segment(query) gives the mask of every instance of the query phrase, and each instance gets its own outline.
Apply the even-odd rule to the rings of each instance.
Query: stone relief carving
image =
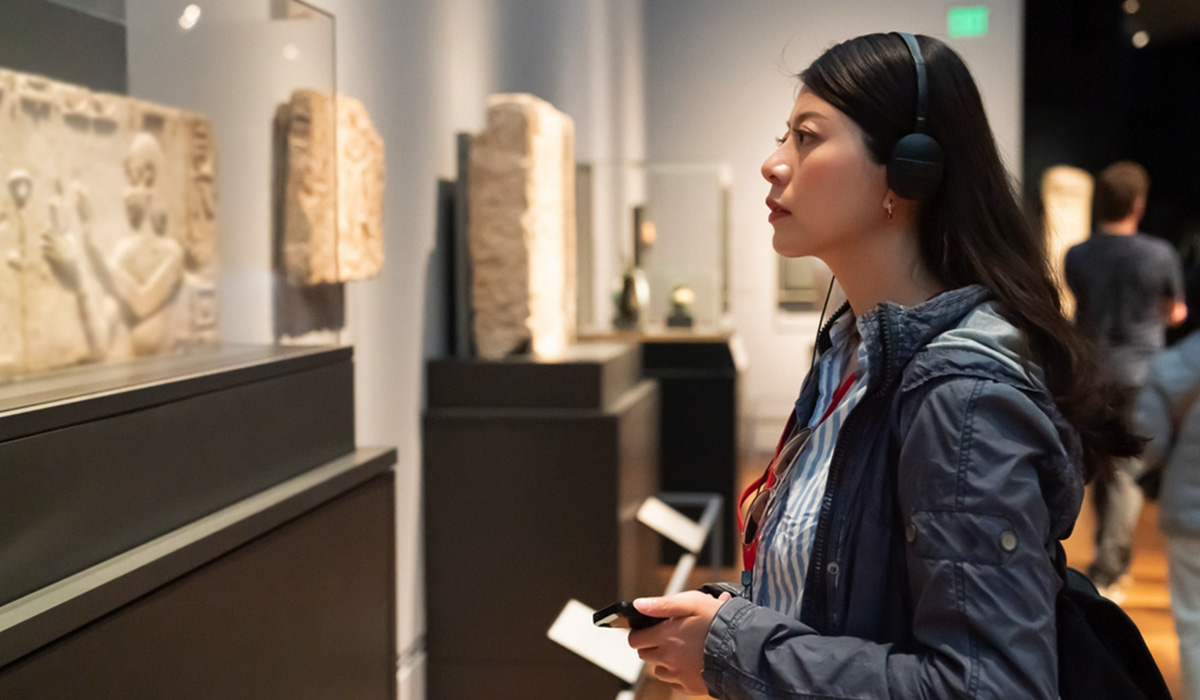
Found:
[[[384,144],[361,101],[341,96],[335,99],[316,90],[303,89],[293,92],[290,102],[280,107],[275,124],[282,144],[277,150],[282,204],[280,214],[281,264],[289,282],[298,286],[364,279],[376,275],[383,265],[382,206],[385,171]]]
[[[165,107],[32,76],[0,70],[0,173],[6,188],[0,200],[0,250],[5,254],[0,283],[0,376],[44,370],[78,363],[122,359],[216,341],[215,167],[210,126],[205,118]]]
[[[1074,299],[1063,279],[1065,256],[1070,247],[1088,238],[1091,226],[1091,214],[1094,180],[1086,170],[1060,164],[1044,171],[1041,184],[1045,226],[1044,233],[1047,253],[1065,311],[1069,314],[1073,313]]]
[[[476,344],[480,357],[492,359],[529,351],[545,356],[554,356],[574,340],[575,312],[573,291],[575,287],[574,134],[572,120],[543,100],[526,94],[503,94],[489,97],[486,130],[471,136],[469,186],[469,244],[472,266],[472,295]]]

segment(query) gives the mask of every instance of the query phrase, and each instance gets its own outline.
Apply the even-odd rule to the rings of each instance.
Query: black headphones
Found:
[[[916,121],[913,132],[904,136],[893,146],[887,165],[887,178],[889,186],[898,196],[907,199],[919,200],[927,198],[934,193],[941,181],[944,168],[944,156],[942,148],[932,137],[925,133],[925,127],[928,98],[925,62],[915,36],[909,33],[898,34],[904,40],[914,60],[917,80],[917,98]]]

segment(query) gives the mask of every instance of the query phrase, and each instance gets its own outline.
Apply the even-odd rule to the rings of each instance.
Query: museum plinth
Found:
[[[424,423],[424,494],[429,700],[496,697],[613,700],[622,682],[548,639],[546,633],[571,598],[597,609],[616,600],[656,593],[657,535],[636,521],[636,508],[658,489],[658,391],[655,382],[643,379],[639,346],[624,344],[574,345],[564,357],[552,361],[523,357],[497,361],[435,360],[427,365],[428,407]]]
[[[178,355],[22,377],[0,389],[0,697],[61,699],[254,697],[258,700],[342,697],[391,699],[395,693],[394,449],[354,447],[352,350],[347,348],[222,347]]]
[[[641,344],[643,374],[658,381],[660,389],[660,487],[663,492],[716,493],[723,497],[721,517],[715,526],[722,529],[727,542],[738,542],[735,509],[738,497],[737,476],[739,457],[739,380],[741,373],[734,348],[738,342],[733,332],[714,328],[684,329],[649,327],[644,329],[586,336],[587,342],[611,342],[615,339]],[[666,541],[663,546],[663,563],[674,564],[684,550]],[[724,555],[726,567],[735,565],[734,548],[726,547]]]

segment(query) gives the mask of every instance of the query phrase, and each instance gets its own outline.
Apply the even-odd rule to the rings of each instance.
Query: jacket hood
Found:
[[[869,384],[870,390],[880,390],[899,380],[901,393],[911,391],[925,382],[944,377],[975,377],[1006,383],[1022,391],[1055,427],[1065,452],[1042,461],[1039,476],[1056,538],[1069,536],[1083,499],[1082,450],[1078,434],[1059,411],[1047,387],[1042,368],[1026,358],[1025,344],[1020,331],[1002,316],[999,305],[985,287],[974,285],[949,291],[915,307],[905,307],[892,303],[881,304],[862,317],[863,341],[874,369]],[[820,341],[828,344],[827,333],[823,332]]]

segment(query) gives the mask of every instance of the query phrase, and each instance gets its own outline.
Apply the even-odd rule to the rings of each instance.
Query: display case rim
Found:
[[[212,348],[198,349],[187,354],[150,357],[109,364],[85,365],[22,376],[0,386],[0,442],[10,440],[91,420],[101,415],[132,411],[167,402],[298,371],[353,360],[353,346],[296,346],[223,344]]]
[[[124,25],[126,21],[126,5],[125,0],[44,0],[44,1],[86,14],[96,18]]]

